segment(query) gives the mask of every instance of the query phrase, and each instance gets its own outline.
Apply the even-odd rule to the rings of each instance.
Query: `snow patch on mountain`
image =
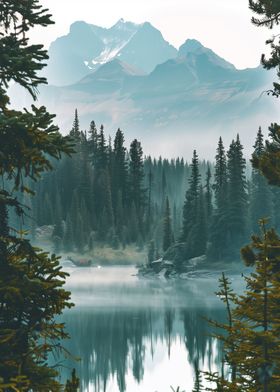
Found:
[[[122,42],[116,42],[112,41],[107,42],[107,47],[102,51],[100,55],[92,60],[92,64],[95,65],[102,65],[112,60],[116,57],[120,57],[121,55],[121,51],[128,43],[131,39],[132,37],[135,33],[127,40]],[[103,40],[104,44],[106,43]]]

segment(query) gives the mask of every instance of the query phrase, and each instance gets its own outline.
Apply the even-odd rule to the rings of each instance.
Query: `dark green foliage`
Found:
[[[189,188],[186,193],[185,201],[183,211],[183,220],[182,235],[181,237],[182,241],[187,242],[193,228],[197,224],[197,219],[199,199],[200,175],[199,170],[198,157],[195,150],[192,157],[191,171],[191,176],[189,180]]]
[[[274,123],[269,127],[270,135],[270,140],[266,142],[264,153],[259,157],[253,157],[253,166],[261,171],[261,172],[267,179],[270,184],[280,186],[280,128],[278,124]],[[265,26],[271,29],[275,26],[279,26],[280,16],[280,6],[279,1],[271,0],[249,0],[249,6],[252,11],[258,15],[252,18],[252,22],[257,26]],[[263,53],[261,61],[265,69],[271,69],[276,68],[278,80],[273,83],[273,88],[267,92],[279,98],[280,88],[279,80],[280,76],[280,49],[279,36],[276,34],[266,41],[266,44],[270,45],[271,49],[270,57],[267,59]]]
[[[54,225],[55,250],[86,252],[92,248],[93,242],[104,244],[117,248],[132,243],[141,248],[154,239],[156,249],[162,249],[165,230],[166,197],[169,201],[171,228],[171,244],[178,239],[185,244],[185,258],[200,256],[206,253],[209,259],[222,261],[239,257],[234,244],[240,243],[249,225],[244,211],[250,201],[250,214],[256,210],[255,195],[253,183],[249,183],[250,195],[247,189],[247,180],[244,175],[244,160],[242,156],[242,148],[239,139],[232,144],[229,153],[230,157],[228,168],[225,150],[221,138],[217,150],[213,185],[211,179],[211,164],[198,161],[196,153],[190,166],[181,159],[172,160],[144,158],[140,143],[135,139],[131,145],[129,153],[124,146],[124,135],[119,128],[116,133],[113,146],[106,142],[103,126],[99,134],[93,121],[90,127],[89,137],[76,127],[79,138],[75,140],[76,152],[72,159],[64,158],[60,164],[54,166],[54,172],[43,176],[43,180],[35,188],[37,194],[33,206],[35,213],[35,221],[39,225]],[[278,214],[278,199],[275,195],[273,204],[275,221],[279,221]],[[186,177],[189,184],[184,202],[184,181]],[[230,203],[229,186],[234,190],[234,199]],[[264,183],[264,195],[271,192],[268,186]],[[74,123],[79,124],[77,112]],[[240,217],[239,205],[244,213]],[[42,202],[46,208],[39,209]]]
[[[126,150],[124,146],[124,136],[122,130],[118,129],[114,140],[113,171],[113,180],[112,184],[114,200],[120,192],[122,199],[123,205],[126,201],[126,197],[128,177],[128,172],[126,156]]]
[[[130,201],[134,202],[136,209],[140,210],[145,207],[146,201],[146,191],[143,185],[144,177],[143,151],[140,142],[135,139],[131,144],[130,148],[129,161],[129,185]]]
[[[280,182],[279,177],[280,179],[280,127],[276,124],[272,124],[269,128],[269,134],[271,141],[266,141],[265,149],[261,156],[253,156],[252,162],[254,167],[260,171],[268,180],[269,184],[279,186]]]
[[[257,17],[252,17],[252,23],[259,27],[265,26],[271,29],[275,26],[279,25],[280,19],[280,3],[276,0],[249,0],[249,7],[253,12],[257,14]],[[279,38],[276,34],[269,39],[265,43],[271,46],[271,52],[270,56],[267,60],[263,53],[261,60],[264,67],[269,70],[276,67],[278,79],[280,76],[280,51]],[[277,97],[278,97],[280,93],[280,87],[279,83],[275,82],[273,84],[273,89],[268,92]]]
[[[223,276],[221,280],[222,289],[218,294],[225,303],[228,314],[228,325],[213,323],[222,330],[226,333],[217,336],[224,342],[225,360],[231,371],[227,377],[212,375],[214,380],[222,389],[215,388],[209,390],[238,391],[249,391],[279,391],[280,361],[278,341],[279,337],[279,302],[280,270],[279,266],[280,256],[280,238],[273,229],[266,230],[266,221],[261,221],[261,236],[252,235],[252,243],[242,249],[241,253],[246,264],[255,269],[246,279],[246,290],[244,294],[239,296],[234,293],[229,284],[228,280]]]
[[[228,214],[227,214],[230,244],[232,249],[238,249],[243,245],[246,240],[246,236],[248,232],[247,223],[248,200],[247,195],[247,184],[245,175],[246,163],[245,159],[243,157],[243,147],[240,142],[239,135],[237,135],[236,141],[232,141],[227,154],[228,158],[227,171],[228,169]]]
[[[212,215],[213,210],[212,197],[212,190],[211,177],[212,177],[210,165],[208,163],[207,170],[205,188],[205,197],[206,211],[207,221],[210,223]]]
[[[205,202],[205,197],[202,186],[200,186],[198,206],[197,219],[196,224],[193,231],[192,237],[194,238],[190,241],[192,241],[192,245],[195,257],[196,256],[203,255],[206,253],[207,239],[208,235],[207,224],[207,216]]]
[[[218,144],[217,152],[215,160],[214,184],[213,184],[215,199],[215,207],[211,226],[209,239],[210,243],[208,251],[208,258],[215,260],[222,260],[228,257],[228,252],[227,247],[229,239],[228,236],[228,221],[227,217],[228,205],[228,192],[227,169],[227,163],[225,150],[222,139],[220,136]]]
[[[215,205],[209,239],[208,258],[221,261],[229,258],[234,259],[239,257],[237,250],[245,241],[248,230],[248,219],[247,217],[248,203],[247,180],[245,176],[246,162],[242,154],[243,147],[240,142],[238,134],[236,140],[232,142],[226,155],[221,137],[219,140],[216,157],[214,180]]]
[[[280,229],[280,189],[277,187],[273,187],[271,188],[272,196],[272,224],[278,232]]]
[[[0,147],[0,174],[3,179],[0,189],[0,314],[0,390],[41,391],[45,390],[58,391],[62,389],[56,378],[57,374],[56,370],[48,366],[48,355],[55,350],[62,351],[61,339],[67,337],[63,324],[55,321],[65,308],[73,306],[69,301],[71,294],[63,289],[67,274],[63,273],[59,264],[59,259],[54,255],[50,255],[33,247],[20,231],[10,230],[11,223],[8,218],[7,211],[14,215],[13,222],[21,226],[25,213],[20,201],[25,199],[26,195],[32,195],[34,189],[29,183],[40,179],[42,173],[52,170],[54,161],[61,158],[63,153],[70,155],[73,151],[70,138],[62,136],[52,122],[54,116],[48,113],[45,107],[38,108],[33,105],[30,110],[18,111],[10,109],[7,89],[11,80],[27,89],[35,100],[38,85],[47,81],[38,75],[48,57],[42,45],[29,45],[28,32],[33,26],[46,26],[52,23],[46,10],[43,10],[38,1],[18,2],[6,0],[0,3]],[[11,187],[5,188],[6,180]]]
[[[77,143],[79,142],[81,134],[79,124],[78,112],[76,108],[75,110],[75,114],[72,128],[69,134],[75,141]]]
[[[148,262],[149,266],[156,258],[155,257],[155,241],[153,240],[151,240],[148,246]]]
[[[258,228],[258,221],[262,218],[270,218],[272,215],[272,194],[271,189],[267,186],[267,181],[263,175],[257,169],[253,168],[252,173],[251,201],[250,206],[250,212],[253,232],[256,232]],[[257,158],[258,159],[261,157],[265,150],[263,140],[263,135],[260,127],[257,134],[256,141],[254,145],[253,159]]]
[[[168,196],[166,199],[165,210],[163,226],[163,247],[162,245],[163,252],[167,251],[167,249],[171,246],[173,242],[172,223],[171,218],[171,214]]]

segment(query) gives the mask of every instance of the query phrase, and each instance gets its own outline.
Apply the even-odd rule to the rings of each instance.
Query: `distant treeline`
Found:
[[[239,136],[231,143],[227,152],[220,137],[214,164],[199,160],[195,150],[190,165],[182,159],[173,160],[145,158],[139,140],[133,140],[128,151],[125,147],[124,133],[118,128],[114,139],[106,141],[103,126],[99,129],[91,122],[89,132],[80,131],[78,115],[76,110],[71,136],[77,153],[71,158],[65,157],[58,163],[54,162],[55,170],[44,175],[42,180],[35,185],[36,196],[32,201],[33,234],[38,226],[54,225],[52,238],[55,250],[83,252],[93,250],[96,244],[109,245],[116,248],[134,244],[141,248],[149,244],[149,259],[155,259],[176,242],[186,243],[186,258],[207,254],[209,259],[222,260],[234,257],[238,254],[238,250],[248,239],[251,232],[258,230],[258,220],[263,217],[271,217],[271,223],[277,228],[280,223],[280,199],[279,190],[268,185],[265,179],[254,168],[248,179],[245,174],[246,165]],[[253,154],[260,155],[264,148],[263,135],[259,128]]]

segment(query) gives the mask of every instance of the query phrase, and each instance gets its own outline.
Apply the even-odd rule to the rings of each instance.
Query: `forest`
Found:
[[[238,249],[246,243],[249,236],[258,230],[258,219],[265,218],[270,219],[270,225],[279,228],[279,191],[277,187],[269,185],[267,181],[244,157],[242,144],[238,135],[226,151],[221,137],[218,142],[216,158],[212,162],[200,161],[196,151],[190,161],[179,158],[170,160],[145,156],[139,140],[133,140],[128,151],[125,147],[125,135],[119,128],[113,139],[106,140],[103,124],[98,130],[93,120],[88,131],[81,131],[77,111],[69,135],[74,142],[76,152],[71,158],[65,157],[55,165],[52,172],[44,174],[41,181],[35,184],[34,189],[36,195],[32,200],[31,210],[32,214],[30,221],[33,237],[36,233],[36,227],[49,225],[53,227],[52,237],[53,249],[57,252],[76,252],[80,254],[92,251],[101,244],[116,248],[124,248],[131,243],[140,249],[147,248],[149,261],[154,260],[162,255],[175,243],[187,243],[184,258],[192,258],[206,254],[209,261],[238,261],[240,258]],[[252,157],[259,157],[265,149],[263,131],[259,128],[253,148]]]

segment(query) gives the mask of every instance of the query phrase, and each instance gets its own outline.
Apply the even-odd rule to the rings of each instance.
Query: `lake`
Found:
[[[81,392],[170,392],[180,386],[181,391],[191,392],[194,384],[194,370],[197,363],[201,370],[220,370],[221,358],[221,345],[211,335],[213,331],[206,319],[225,321],[225,313],[223,305],[214,293],[217,289],[218,276],[211,279],[202,278],[185,281],[147,280],[137,278],[135,267],[110,267],[106,268],[65,268],[71,274],[67,281],[67,287],[72,293],[72,300],[76,304],[75,308],[65,313],[63,317],[72,338],[64,345],[74,356],[81,358],[78,362],[68,359],[61,370],[64,379],[75,366],[81,381]],[[233,286],[238,289],[240,285],[240,277],[232,277]]]

